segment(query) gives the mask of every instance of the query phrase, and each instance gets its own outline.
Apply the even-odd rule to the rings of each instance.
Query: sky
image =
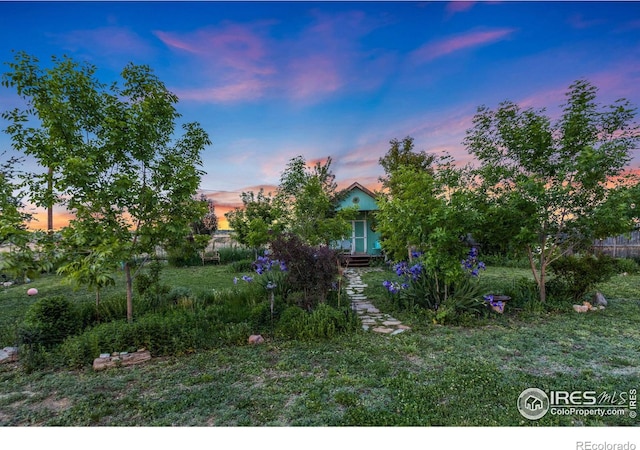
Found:
[[[199,121],[213,142],[203,152],[202,192],[213,199],[223,229],[227,226],[222,214],[240,204],[242,191],[275,188],[288,161],[301,154],[310,163],[330,156],[337,183],[343,188],[356,181],[374,190],[383,172],[377,161],[388,151],[390,140],[413,136],[416,150],[436,153],[447,152],[459,163],[473,162],[462,143],[479,105],[494,108],[507,99],[526,107],[543,108],[556,119],[570,83],[586,78],[600,90],[598,100],[605,105],[623,97],[640,107],[640,2],[268,2],[0,2],[0,63],[13,60],[13,51],[26,51],[48,64],[52,55],[66,55],[95,65],[102,81],[116,80],[126,63],[147,64],[180,100],[177,106],[184,122]],[[0,111],[22,104],[13,91],[0,87]],[[0,133],[0,151],[11,148],[8,135]],[[635,151],[631,169],[640,167],[640,151]],[[66,215],[57,211],[58,226]]]

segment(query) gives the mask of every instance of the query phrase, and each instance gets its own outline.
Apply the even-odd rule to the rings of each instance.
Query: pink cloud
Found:
[[[443,56],[459,51],[470,48],[478,47],[506,39],[516,30],[512,29],[498,29],[498,30],[467,33],[436,42],[427,43],[412,53],[413,58],[420,63],[428,62]]]
[[[208,87],[192,89],[183,89],[177,88],[172,90],[181,100],[187,100],[199,102],[215,102],[224,103],[259,99],[263,96],[269,83],[260,79],[248,78],[249,79],[233,84],[228,84],[216,87]]]
[[[446,10],[448,13],[453,14],[460,12],[464,12],[469,10],[475,5],[476,1],[451,1],[447,3]]]
[[[204,29],[182,35],[160,31],[153,32],[163,43],[169,47],[202,57],[209,58],[209,63],[241,71],[262,75],[274,73],[274,69],[268,61],[267,46],[258,33],[249,27],[234,24],[230,24],[221,29]]]
[[[340,89],[345,83],[339,69],[339,65],[334,57],[330,55],[323,55],[317,54],[307,57],[291,61],[289,66],[290,80],[288,90],[295,99],[307,99],[336,91]]]

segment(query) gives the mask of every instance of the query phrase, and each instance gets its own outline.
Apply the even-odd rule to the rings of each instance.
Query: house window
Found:
[[[360,200],[359,197],[355,196],[356,197],[353,197],[352,201],[354,204],[358,204]]]

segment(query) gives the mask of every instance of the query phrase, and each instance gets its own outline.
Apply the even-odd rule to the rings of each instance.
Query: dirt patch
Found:
[[[70,408],[72,402],[67,398],[57,398],[53,396],[50,396],[37,405],[39,409],[40,408],[45,408],[50,410],[56,412],[64,411]]]

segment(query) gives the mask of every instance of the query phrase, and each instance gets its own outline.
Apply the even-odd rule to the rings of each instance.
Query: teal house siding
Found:
[[[368,189],[356,182],[351,185],[347,190],[347,194],[337,208],[342,209],[348,207],[357,206],[359,210],[357,217],[352,222],[351,237],[337,243],[337,246],[346,253],[354,255],[364,255],[377,256],[381,254],[380,241],[380,235],[375,229],[375,223],[374,219],[375,213],[378,209],[374,194]]]

